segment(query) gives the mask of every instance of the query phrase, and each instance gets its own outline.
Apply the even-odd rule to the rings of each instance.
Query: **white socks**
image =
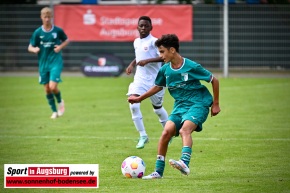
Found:
[[[168,119],[168,115],[167,112],[163,106],[161,108],[157,109],[153,109],[154,112],[157,116],[158,114],[159,120],[159,121],[163,127],[164,127]]]
[[[132,119],[135,126],[135,127],[140,134],[140,136],[147,136],[147,133],[146,133],[144,125],[143,120],[142,114],[140,110],[140,103],[135,103],[133,104],[129,104],[131,113],[132,115]]]

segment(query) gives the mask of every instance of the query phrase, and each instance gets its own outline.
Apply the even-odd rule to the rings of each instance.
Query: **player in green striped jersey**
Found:
[[[165,166],[165,158],[167,151],[169,142],[172,137],[180,135],[182,139],[182,148],[180,160],[177,161],[172,159],[169,160],[169,164],[173,167],[179,170],[182,174],[187,175],[190,173],[189,167],[189,163],[191,159],[192,147],[192,132],[196,131],[199,132],[202,130],[202,125],[207,119],[211,107],[211,115],[214,116],[220,112],[219,101],[219,80],[210,72],[197,63],[181,56],[179,53],[179,40],[177,36],[173,34],[168,34],[163,36],[154,43],[158,48],[161,57],[165,63],[159,71],[155,81],[155,86],[139,97],[131,96],[128,98],[128,102],[133,103],[137,103],[160,91],[163,87],[167,87],[170,94],[175,100],[173,109],[170,115],[160,138],[158,145],[158,153],[154,172],[147,176],[145,176],[141,179],[149,179],[162,178]],[[206,86],[200,83],[201,80],[211,83],[213,90],[213,98]]]
[[[46,93],[46,97],[53,113],[52,112],[51,118],[54,119],[58,117],[58,116],[62,116],[65,110],[64,103],[63,99],[62,99],[60,90],[58,88],[58,83],[61,82],[61,73],[63,68],[62,49],[68,45],[69,41],[66,35],[62,29],[52,24],[53,14],[51,8],[46,7],[41,10],[41,14],[42,26],[36,29],[33,34],[30,40],[30,43],[28,47],[28,51],[38,55],[39,77],[39,83],[43,85]],[[58,110],[55,102],[55,98],[58,104]]]

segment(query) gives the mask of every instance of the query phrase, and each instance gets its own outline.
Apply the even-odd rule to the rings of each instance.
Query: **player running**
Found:
[[[134,76],[134,81],[129,86],[127,96],[139,96],[143,94],[147,91],[154,85],[154,81],[161,66],[163,60],[160,58],[158,50],[155,44],[156,38],[151,35],[152,26],[151,19],[147,16],[141,16],[138,21],[138,25],[137,28],[141,37],[135,39],[134,44],[135,54],[135,58],[126,69],[126,72],[128,75],[132,73],[134,67],[136,66],[136,72]],[[131,114],[135,127],[139,133],[140,137],[137,145],[136,146],[137,149],[142,149],[149,140],[143,121],[143,117],[140,108],[140,103],[136,103],[134,104],[129,104]],[[164,89],[160,89],[160,91],[151,96],[150,100],[152,104],[154,113],[158,116],[161,124],[163,128],[168,118],[168,114],[162,105],[165,91]]]
[[[58,27],[53,25],[51,21],[53,17],[52,10],[46,7],[41,10],[41,14],[42,26],[36,29],[33,34],[30,40],[30,43],[28,47],[28,51],[38,55],[39,75],[39,83],[44,85],[47,101],[51,108],[52,112],[51,118],[55,119],[59,116],[63,115],[65,111],[64,101],[61,96],[61,93],[57,86],[60,81],[61,83],[61,73],[63,68],[62,49],[68,45],[69,41],[66,35],[62,29]],[[58,111],[56,107],[55,98],[58,104]]]

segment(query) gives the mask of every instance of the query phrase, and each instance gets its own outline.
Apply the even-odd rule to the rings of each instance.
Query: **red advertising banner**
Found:
[[[120,6],[86,5],[56,5],[54,8],[54,23],[65,31],[71,41],[108,41],[115,42],[132,41],[139,36],[137,29],[138,18],[143,15],[149,16],[152,21],[153,29],[151,33],[158,38],[165,34],[173,33],[177,35],[181,41],[192,41],[192,33],[193,29],[192,26],[193,10],[192,6],[188,5],[136,5],[134,6],[130,5]]]

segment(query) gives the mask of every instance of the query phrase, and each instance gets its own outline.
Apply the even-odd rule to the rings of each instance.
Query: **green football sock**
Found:
[[[50,104],[51,109],[53,112],[57,112],[57,110],[55,102],[54,95],[52,94],[47,94],[46,97],[48,101],[49,106]]]
[[[156,160],[156,167],[155,168],[156,172],[160,174],[160,176],[163,176],[163,174],[165,166],[165,161],[160,160]]]
[[[180,159],[188,166],[190,162],[192,150],[190,147],[186,146],[185,145],[182,149],[182,154]]]
[[[57,103],[60,103],[61,101],[61,92],[60,91],[56,94],[54,94],[55,97],[57,101]]]

